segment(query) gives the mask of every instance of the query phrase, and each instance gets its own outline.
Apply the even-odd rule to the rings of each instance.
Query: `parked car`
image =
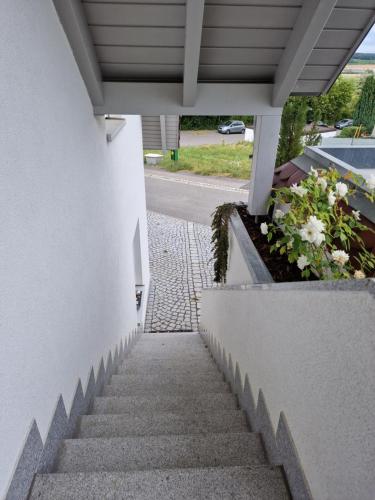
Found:
[[[343,119],[335,123],[335,128],[340,129],[342,129],[346,127],[353,126],[353,120],[351,119]]]
[[[245,129],[246,129],[245,125],[243,121],[236,121],[232,120],[219,125],[217,131],[220,133],[226,134],[237,133],[245,133]]]

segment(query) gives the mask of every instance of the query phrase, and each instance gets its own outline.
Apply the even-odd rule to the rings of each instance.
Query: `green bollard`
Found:
[[[179,150],[177,149],[173,149],[175,150],[171,150],[171,159],[175,161],[178,161],[179,157]]]

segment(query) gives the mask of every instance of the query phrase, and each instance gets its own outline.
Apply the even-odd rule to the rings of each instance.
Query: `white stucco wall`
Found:
[[[280,413],[284,411],[298,452],[315,500],[373,500],[375,489],[374,460],[375,454],[375,401],[374,397],[375,377],[375,343],[374,330],[375,320],[374,297],[365,291],[318,290],[314,291],[282,289],[278,291],[254,289],[245,290],[204,290],[202,296],[202,324],[220,343],[232,357],[233,365],[239,363],[242,379],[248,374],[256,401],[259,389],[263,390],[275,431]]]
[[[44,439],[60,392],[69,410],[79,376],[85,382],[92,364],[97,370],[100,359],[136,326],[137,319],[134,291],[133,239],[138,219],[140,226],[144,283],[149,281],[141,129],[140,117],[128,115],[126,125],[112,143],[107,145],[103,118],[95,118],[85,87],[51,1],[47,0],[3,0],[1,4],[0,61],[0,374],[0,498],[4,495],[33,417]]]
[[[250,273],[242,253],[240,246],[236,237],[230,224],[229,225],[229,238],[228,261],[228,266],[226,276],[226,283],[229,285],[244,284],[248,284],[253,283],[253,279]]]

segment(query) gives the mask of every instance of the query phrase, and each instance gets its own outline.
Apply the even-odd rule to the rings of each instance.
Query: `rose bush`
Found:
[[[343,205],[348,205],[348,197],[355,197],[357,190],[356,185],[362,186],[365,196],[373,203],[375,199],[375,179],[373,175],[367,180],[350,172],[343,180],[336,169],[323,170],[311,168],[310,175],[299,184],[275,190],[274,195],[270,200],[270,206],[275,205],[274,220],[271,224],[262,223],[260,230],[271,244],[270,251],[288,255],[289,263],[296,263],[304,278],[309,278],[312,272],[321,279],[337,279],[350,278],[361,279],[374,273],[375,267],[375,256],[367,250],[359,233],[370,228],[361,223],[361,213],[355,210],[344,210]],[[342,180],[355,181],[347,183]],[[356,250],[352,251],[354,242]]]

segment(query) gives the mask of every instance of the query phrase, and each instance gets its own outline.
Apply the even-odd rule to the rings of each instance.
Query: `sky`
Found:
[[[375,53],[375,25],[374,25],[368,34],[365,39],[357,50],[357,52]]]

